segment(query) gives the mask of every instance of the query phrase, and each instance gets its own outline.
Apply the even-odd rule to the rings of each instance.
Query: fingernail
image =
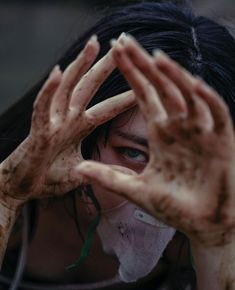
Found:
[[[159,49],[157,48],[153,50],[153,56],[157,58],[158,56],[162,54],[162,53],[161,49]]]
[[[123,38],[121,37],[126,37],[127,34],[124,32],[122,32],[119,37],[118,39]]]
[[[110,46],[113,47],[117,44],[117,40],[114,38],[110,40]]]
[[[169,58],[167,54],[163,51],[160,49],[155,49],[154,48],[153,53],[154,58],[159,58],[168,59]]]
[[[60,71],[60,66],[58,64],[56,65],[55,66],[52,70],[50,74],[50,76],[51,76]]]
[[[137,42],[137,41],[134,36],[130,35],[132,34],[127,33],[126,36],[126,40],[131,40]]]
[[[83,174],[90,172],[90,164],[85,161],[81,163],[76,166],[76,170],[80,173],[85,173]]]
[[[98,38],[96,34],[94,34],[94,36],[93,34],[89,40],[89,42],[97,42]]]
[[[118,38],[118,42],[123,43],[125,42],[126,37],[126,33],[124,32],[122,32]]]
[[[118,40],[118,42],[120,42],[122,44],[126,44],[131,40],[135,40],[134,37],[133,38],[130,34],[125,33],[121,34],[121,35]]]

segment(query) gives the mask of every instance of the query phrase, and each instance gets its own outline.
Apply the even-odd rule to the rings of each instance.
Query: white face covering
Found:
[[[114,255],[118,258],[120,263],[118,272],[119,280],[126,282],[133,282],[149,274],[156,265],[161,257],[162,254],[167,245],[172,238],[176,230],[158,221],[137,206],[129,202],[126,202],[114,208],[103,212],[100,223],[97,229],[102,243],[103,249],[106,253]]]

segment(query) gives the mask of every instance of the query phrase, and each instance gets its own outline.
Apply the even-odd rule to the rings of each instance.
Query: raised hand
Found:
[[[100,103],[86,110],[86,107],[100,86],[113,70],[116,66],[111,51],[109,52],[88,71],[97,56],[99,49],[99,44],[95,37],[92,37],[75,61],[69,65],[67,69],[62,73],[58,67],[55,67],[45,84],[39,93],[35,102],[33,112],[31,129],[29,135],[17,149],[4,161],[0,164],[0,184],[1,200],[4,200],[6,205],[9,204],[21,203],[32,198],[39,198],[56,195],[61,195],[78,186],[83,182],[83,178],[76,172],[76,167],[82,159],[81,150],[81,142],[94,128],[134,105],[134,96],[132,92],[128,92],[114,97]]]
[[[148,129],[150,161],[142,173],[136,176],[131,176],[114,170],[108,166],[89,161],[85,162],[79,166],[79,170],[85,177],[98,182],[107,189],[123,196],[139,205],[157,218],[186,233],[192,240],[207,246],[214,246],[226,244],[233,238],[235,226],[235,189],[234,132],[229,112],[221,97],[201,80],[193,76],[161,52],[155,57],[148,55],[132,38],[128,37],[123,43],[114,44],[113,56],[119,67],[137,96],[139,106],[145,118]]]

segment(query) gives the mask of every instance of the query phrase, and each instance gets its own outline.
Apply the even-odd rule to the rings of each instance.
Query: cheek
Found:
[[[126,167],[118,155],[109,143],[106,145],[100,142],[98,145],[99,153],[97,153],[97,152],[92,155],[92,159],[96,161],[98,161],[105,164],[116,165]]]
[[[99,152],[100,153],[96,160],[98,160],[103,163],[108,164],[118,165],[118,160],[116,155],[114,151],[109,144],[106,145],[102,144],[98,144]]]

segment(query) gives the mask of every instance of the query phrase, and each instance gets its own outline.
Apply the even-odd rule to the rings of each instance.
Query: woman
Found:
[[[233,178],[233,129],[226,107],[220,97],[205,84],[178,66],[161,52],[154,58],[141,49],[131,37],[122,35],[109,52],[109,39],[118,37],[122,31],[132,34],[150,54],[155,48],[162,49],[191,73],[201,77],[221,95],[233,114],[234,75],[234,40],[226,29],[202,17],[196,17],[189,11],[170,4],[143,3],[130,6],[113,13],[102,20],[81,39],[72,46],[52,72],[41,90],[42,82],[2,118],[2,138],[10,140],[2,149],[1,178],[1,256],[3,257],[10,230],[23,204],[32,199],[40,199],[37,203],[38,217],[28,248],[28,256],[25,267],[25,278],[29,280],[52,283],[60,282],[65,290],[67,283],[77,283],[68,289],[130,289],[159,289],[164,286],[183,289],[194,281],[188,270],[190,256],[186,238],[181,234],[176,234],[171,242],[175,227],[184,233],[190,241],[197,274],[198,289],[233,289],[233,266],[234,191]],[[10,240],[3,268],[4,273],[10,272],[9,266],[19,242],[16,232]],[[81,253],[78,268],[72,271],[65,271],[65,267],[70,266]],[[82,162],[83,158],[96,160],[113,166]],[[44,287],[30,284],[27,289],[54,289],[52,285]],[[84,44],[92,34],[97,34],[101,47],[100,51],[97,39],[93,36],[82,51]],[[24,130],[17,128],[18,119],[16,114],[20,114]],[[30,125],[29,119],[32,111],[32,103],[38,93]],[[100,60],[86,73],[97,56]],[[70,216],[76,213],[76,228]],[[117,64],[127,81],[115,69]],[[136,107],[135,95],[140,108]],[[9,155],[10,151],[17,146],[16,150]],[[65,198],[59,197],[67,192]]]

